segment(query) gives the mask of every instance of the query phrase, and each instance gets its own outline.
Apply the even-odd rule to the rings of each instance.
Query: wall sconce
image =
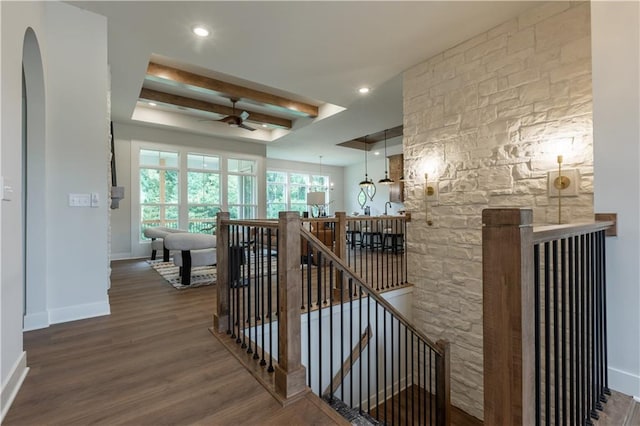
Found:
[[[429,182],[429,173],[424,174],[425,179],[424,188],[425,214],[425,219],[428,226],[432,226],[433,222],[430,216],[430,204],[436,201],[438,197],[437,188],[436,184],[433,182]]]
[[[577,169],[563,169],[564,158],[562,154],[558,154],[556,160],[558,167],[557,172],[548,172],[548,192],[550,197],[558,197],[558,224],[562,224],[562,198],[567,197],[578,196],[577,188],[578,180],[579,182]]]

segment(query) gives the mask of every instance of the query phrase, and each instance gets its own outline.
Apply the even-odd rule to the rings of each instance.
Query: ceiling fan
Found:
[[[231,127],[237,127],[245,129],[251,131],[255,131],[256,129],[248,126],[244,124],[244,120],[246,120],[249,116],[249,112],[243,111],[239,114],[240,115],[236,114],[235,105],[238,99],[230,99],[232,103],[232,114],[215,121],[227,123]]]

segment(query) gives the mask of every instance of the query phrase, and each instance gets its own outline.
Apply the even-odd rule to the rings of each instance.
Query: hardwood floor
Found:
[[[612,390],[612,394],[608,398],[608,402],[604,406],[604,411],[599,413],[599,419],[593,423],[597,426],[640,426],[640,404],[637,402],[630,396]]]
[[[209,332],[215,303],[215,286],[210,286],[178,291],[169,285],[143,261],[113,262],[112,287],[110,291],[111,315],[52,326],[46,329],[24,333],[24,343],[31,370],[4,421],[4,425],[85,424],[133,424],[137,425],[186,424],[235,425],[246,424],[348,424],[312,394],[284,408],[245,370]]]

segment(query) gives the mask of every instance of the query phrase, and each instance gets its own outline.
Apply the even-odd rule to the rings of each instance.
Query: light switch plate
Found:
[[[91,207],[91,194],[87,193],[69,193],[69,207]]]
[[[562,169],[562,176],[569,179],[569,184],[566,188],[562,189],[562,197],[574,197],[578,196],[579,174],[577,169]],[[548,171],[548,193],[549,197],[558,197],[559,190],[555,187],[554,183],[558,175],[558,171],[557,170],[553,171]]]

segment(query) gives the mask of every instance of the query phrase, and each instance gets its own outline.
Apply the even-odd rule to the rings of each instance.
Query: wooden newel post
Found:
[[[534,329],[534,283],[532,209],[485,209],[483,213],[483,296],[484,398],[484,423],[491,425],[534,425],[535,409],[534,356],[535,352]]]
[[[308,390],[306,383],[306,369],[301,363],[301,323],[300,300],[301,296],[300,273],[300,255],[301,237],[300,232],[301,224],[299,212],[280,212],[278,228],[278,256],[279,290],[278,323],[278,334],[279,356],[275,371],[275,387],[278,394],[285,400]]]
[[[230,329],[229,324],[229,264],[228,260],[229,246],[229,226],[221,223],[230,219],[230,212],[217,212],[216,236],[217,280],[216,284],[217,298],[217,311],[214,315],[214,330],[220,333],[224,333]]]
[[[437,386],[437,425],[450,425],[451,421],[450,385],[450,345],[448,341],[444,340],[437,340],[436,345],[443,352],[443,356],[438,356],[436,359],[436,369],[438,381]]]

